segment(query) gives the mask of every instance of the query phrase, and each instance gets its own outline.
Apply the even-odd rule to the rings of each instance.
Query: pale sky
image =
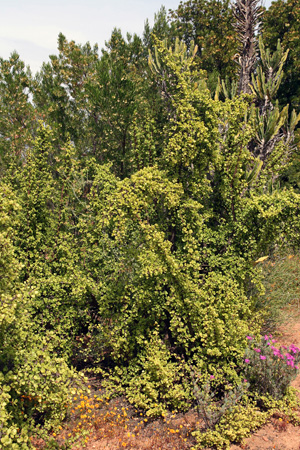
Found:
[[[77,43],[83,44],[89,41],[91,45],[98,44],[100,50],[109,39],[114,27],[120,28],[125,37],[127,32],[142,34],[147,17],[152,26],[154,15],[160,8],[162,4],[168,9],[176,9],[179,4],[179,0],[80,0],[0,0],[1,21],[0,34],[0,57],[7,59],[12,52],[16,50],[24,62],[30,66],[33,72],[38,71],[43,61],[48,61],[49,55],[57,53],[57,41],[58,35],[61,31],[68,40],[73,40]]]
[[[128,32],[142,35],[145,21],[148,17],[151,26],[155,15],[163,4],[167,11],[178,7],[180,0],[55,0],[0,0],[1,21],[0,34],[0,57],[7,59],[12,52],[16,50],[26,65],[30,65],[31,69],[34,73],[41,67],[42,62],[48,61],[49,54],[57,54],[57,41],[58,35],[61,31],[68,40],[73,40],[77,43],[83,44],[89,41],[91,45],[98,44],[100,50],[109,39],[114,27],[121,28],[124,37]]]

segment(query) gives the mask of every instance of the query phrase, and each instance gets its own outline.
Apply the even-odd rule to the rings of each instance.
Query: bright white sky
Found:
[[[0,0],[1,19],[0,36],[0,57],[7,59],[14,50],[18,52],[22,60],[31,67],[32,71],[36,72],[44,61],[48,61],[48,55],[57,53],[57,41],[58,35],[61,31],[68,40],[73,40],[77,43],[83,44],[88,41],[93,45],[97,42],[100,50],[104,47],[104,43],[109,40],[114,27],[120,28],[125,37],[127,32],[142,34],[145,21],[148,17],[151,26],[153,25],[154,13],[158,12],[162,4],[168,9],[176,9],[179,4],[179,0],[50,0]]]
[[[88,41],[92,44],[98,43],[100,49],[104,47],[104,43],[108,40],[114,27],[120,28],[125,37],[127,32],[142,34],[145,20],[148,18],[151,26],[153,23],[154,15],[160,8],[162,4],[168,9],[176,9],[181,0],[47,0],[0,0],[1,14],[0,41],[0,57],[7,59],[14,50],[18,52],[21,58],[31,69],[35,73],[40,67],[42,63],[48,60],[48,55],[57,53],[57,41],[58,35],[61,31],[68,40],[74,40],[82,45]],[[267,4],[271,0],[266,0]]]

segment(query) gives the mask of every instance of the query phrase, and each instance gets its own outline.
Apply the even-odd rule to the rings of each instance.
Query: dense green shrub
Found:
[[[1,351],[0,364],[1,425],[0,432],[1,449],[21,449],[31,448],[28,438],[35,428],[41,425],[49,429],[60,423],[66,415],[68,406],[72,400],[72,396],[81,385],[83,380],[67,365],[66,360],[58,356],[56,352],[59,345],[60,336],[50,331],[42,333],[33,325],[34,317],[32,313],[34,303],[39,294],[35,286],[20,282],[24,262],[17,259],[18,251],[16,246],[18,229],[21,225],[22,215],[22,205],[7,185],[2,184],[0,188],[1,202],[1,226],[0,230],[1,260],[1,268],[2,274],[0,288],[1,311],[0,316],[0,347]]]

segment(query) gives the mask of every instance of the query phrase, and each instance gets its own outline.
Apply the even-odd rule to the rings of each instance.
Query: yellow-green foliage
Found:
[[[300,401],[299,403],[298,392],[294,387],[290,386],[286,389],[286,393],[283,398],[279,399],[274,398],[270,395],[258,395],[257,400],[263,408],[268,409],[271,415],[279,412],[286,415],[293,424],[299,425],[300,420],[297,411],[299,407]]]
[[[238,405],[222,417],[220,421],[216,426],[214,430],[208,430],[204,432],[198,431],[194,432],[193,434],[198,444],[193,448],[198,449],[209,447],[216,447],[218,450],[229,449],[231,442],[240,442],[252,432],[266,422],[270,415],[268,412],[262,412],[256,407],[250,404],[246,405],[247,406]]]
[[[10,388],[7,384],[3,383],[4,377],[0,371],[0,436],[1,448],[4,450],[26,450],[30,447],[29,438],[26,432],[27,430],[23,428],[20,430],[18,424],[12,421],[12,415],[10,411],[10,404],[12,400],[10,393]]]
[[[18,240],[18,229],[23,226],[24,212],[22,201],[18,201],[11,187],[3,183],[0,188],[1,204],[0,234],[1,256],[1,268],[0,297],[1,302],[0,321],[0,381],[1,415],[0,438],[1,446],[4,450],[30,448],[28,437],[38,425],[42,425],[49,429],[62,421],[66,415],[68,406],[74,393],[82,383],[82,378],[78,376],[74,370],[68,366],[66,360],[56,355],[56,350],[59,346],[59,336],[49,330],[44,335],[36,332],[31,311],[35,308],[34,304],[39,294],[34,282],[26,284],[20,282],[20,274],[23,269],[23,265],[20,261],[20,250],[17,246]],[[39,226],[38,220],[33,207],[31,205],[31,216],[36,232]],[[41,197],[35,202],[47,202]],[[33,248],[33,240],[29,240],[28,245]],[[36,233],[37,241],[41,242]],[[32,190],[34,182],[34,176],[32,182]],[[32,220],[27,216],[28,221]]]
[[[173,51],[162,45],[157,46],[161,67],[156,78],[165,80],[170,118],[160,137],[163,141],[161,156],[152,167],[145,167],[123,180],[112,179],[107,169],[100,171],[104,179],[97,177],[89,196],[89,215],[81,219],[80,228],[89,258],[98,306],[99,322],[94,330],[102,344],[97,361],[102,364],[126,368],[121,376],[121,384],[134,386],[136,379],[142,393],[134,396],[139,404],[150,410],[156,397],[165,403],[163,382],[154,381],[147,367],[148,343],[152,342],[154,330],[159,338],[161,353],[156,353],[156,368],[159,358],[163,367],[174,377],[179,354],[200,372],[212,374],[222,372],[229,380],[236,382],[245,347],[245,336],[251,331],[258,332],[262,320],[254,311],[250,288],[258,293],[262,291],[260,272],[254,261],[268,250],[275,241],[280,242],[284,233],[294,239],[299,221],[300,196],[289,191],[266,193],[269,172],[251,152],[250,145],[256,132],[254,115],[249,112],[251,96],[242,96],[223,102],[211,99],[200,73],[194,72],[192,59]]]
[[[147,415],[154,417],[162,415],[169,410],[176,411],[186,410],[191,404],[192,398],[191,387],[187,378],[187,369],[183,361],[173,362],[170,359],[170,355],[165,345],[160,339],[157,330],[154,330],[149,342],[145,342],[145,349],[136,362],[131,363],[128,372],[128,386],[124,388],[129,402],[146,411]]]
[[[109,341],[115,361],[127,359],[136,352],[138,347],[143,348],[145,340],[151,340],[154,324],[157,323],[160,335],[168,334],[167,340],[171,340],[187,355],[201,364],[212,360],[226,361],[228,357],[235,358],[242,355],[244,344],[240,337],[248,333],[248,320],[251,314],[250,303],[240,291],[238,283],[229,276],[221,273],[207,275],[205,279],[197,267],[204,258],[201,240],[201,235],[205,238],[209,232],[205,223],[205,212],[200,216],[196,213],[204,208],[198,203],[186,200],[180,184],[165,180],[164,174],[154,168],[141,171],[130,179],[119,183],[119,187],[107,201],[110,206],[96,217],[97,225],[96,232],[101,236],[112,233],[113,241],[101,237],[103,258],[98,270],[108,272],[115,282],[107,284],[102,276],[100,309],[102,318],[108,315],[112,318],[107,329],[104,321],[101,329]],[[176,251],[172,247],[172,243],[167,239],[172,233],[172,229],[178,235]]]
[[[3,418],[3,424],[0,428],[0,440],[3,444],[2,448],[6,450],[17,448],[27,448],[28,436],[37,432],[35,427],[42,425],[48,430],[58,425],[65,418],[73,396],[82,385],[83,380],[74,370],[69,367],[64,359],[56,355],[55,350],[57,346],[57,337],[50,334],[46,337],[36,335],[30,326],[28,302],[25,295],[17,295],[14,300],[15,309],[10,313],[8,321],[3,320],[1,324],[1,345],[2,351],[0,361],[0,388],[2,401],[1,406],[1,414]]]
[[[13,292],[14,284],[18,276],[18,272],[21,266],[16,257],[15,253],[15,249],[13,245],[13,239],[15,235],[16,228],[18,225],[18,213],[20,209],[20,206],[17,201],[16,197],[11,188],[3,183],[1,183],[0,186],[0,294],[2,295]]]

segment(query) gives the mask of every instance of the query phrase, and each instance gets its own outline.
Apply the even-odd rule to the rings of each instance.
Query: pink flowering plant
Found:
[[[244,361],[244,371],[245,377],[250,384],[250,389],[262,395],[268,394],[277,399],[283,397],[286,392],[287,388],[295,377],[300,366],[300,349],[295,345],[276,347],[276,340],[270,335],[261,336],[260,341],[255,338],[247,335],[248,347],[245,352]]]

